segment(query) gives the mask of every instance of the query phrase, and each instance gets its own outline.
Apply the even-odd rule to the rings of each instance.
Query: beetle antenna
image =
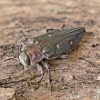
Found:
[[[24,34],[22,30],[21,32],[20,30],[19,35],[24,38],[24,42],[23,40],[24,44],[29,38],[29,42],[32,43],[33,43],[32,39]]]

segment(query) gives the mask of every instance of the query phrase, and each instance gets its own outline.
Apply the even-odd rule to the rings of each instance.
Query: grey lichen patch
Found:
[[[60,46],[58,44],[55,46],[59,49]]]

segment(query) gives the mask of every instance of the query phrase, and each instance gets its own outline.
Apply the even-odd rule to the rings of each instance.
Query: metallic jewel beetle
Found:
[[[45,59],[50,60],[50,59],[54,59],[66,53],[67,53],[73,49],[78,46],[79,43],[83,37],[86,32],[84,28],[82,27],[75,27],[77,28],[73,28],[59,29],[53,30],[42,35],[34,38],[32,43],[28,44],[29,45],[24,45],[19,56],[19,58],[21,62],[25,67],[29,65],[32,65],[37,64],[38,70],[42,75],[41,80],[40,78],[39,83],[42,79],[44,74],[43,67],[45,67],[48,71],[50,87],[50,90],[52,90],[52,87],[50,75],[50,70],[48,65],[45,61]]]

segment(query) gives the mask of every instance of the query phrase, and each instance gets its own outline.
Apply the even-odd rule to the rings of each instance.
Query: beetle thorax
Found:
[[[43,60],[41,59],[43,59],[41,54],[40,51],[39,47],[36,45],[30,44],[32,45],[28,45],[26,48],[26,49],[30,56],[31,61],[33,64],[39,62]]]
[[[24,48],[26,49],[19,55],[19,58],[21,62],[24,66],[33,65],[38,62],[42,61],[43,58],[39,50],[39,47],[36,45],[30,44],[32,45],[28,45]]]

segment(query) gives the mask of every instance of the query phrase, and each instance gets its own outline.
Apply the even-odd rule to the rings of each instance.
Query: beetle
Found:
[[[47,32],[44,34],[37,37],[34,37],[30,43],[28,44],[23,43],[20,51],[21,53],[19,54],[19,58],[23,66],[27,67],[28,65],[32,65],[37,64],[38,71],[42,74],[41,78],[38,83],[40,83],[44,75],[43,67],[45,67],[48,71],[49,80],[50,88],[51,92],[52,90],[52,86],[50,74],[50,67],[45,60],[45,59],[49,60],[54,59],[66,53],[67,53],[73,49],[78,46],[79,43],[85,34],[86,32],[87,31],[83,28],[85,27],[74,27],[76,28],[71,28],[57,29]]]

